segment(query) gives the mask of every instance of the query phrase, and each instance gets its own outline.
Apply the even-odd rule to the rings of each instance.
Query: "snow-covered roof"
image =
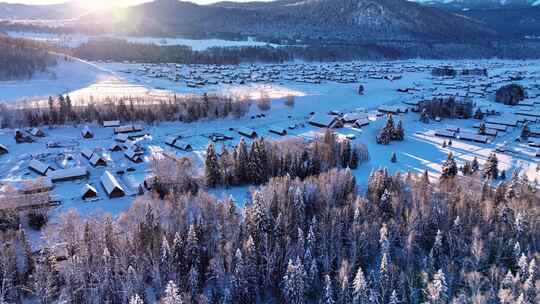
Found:
[[[101,183],[106,191],[108,195],[110,195],[116,191],[121,191],[122,193],[126,193],[122,187],[117,180],[109,171],[105,171],[100,179]]]
[[[85,126],[81,131],[81,135],[86,138],[87,137],[92,137],[93,135],[93,133],[88,126]]]
[[[115,140],[121,142],[126,142],[129,138],[129,136],[127,134],[123,133],[122,134],[118,134],[115,136]]]
[[[102,156],[101,156],[96,153],[94,153],[94,154],[90,160],[89,161],[92,166],[102,165],[106,165],[106,159]]]
[[[94,154],[94,151],[90,150],[92,149],[87,148],[83,148],[81,151],[81,153],[85,158],[90,159],[91,159]]]
[[[256,137],[257,135],[256,131],[245,127],[241,127],[237,130],[239,134],[244,135],[250,137]]]
[[[0,145],[0,154],[4,154],[9,152],[8,148],[5,146],[1,144]]]
[[[447,130],[441,129],[443,130],[436,130],[435,133],[436,136],[443,137],[455,138],[456,137],[456,133],[453,131]]]
[[[478,142],[482,143],[486,143],[488,141],[488,137],[484,135],[477,134],[468,132],[461,132],[458,134],[458,138],[462,140],[466,140]]]
[[[336,119],[336,117],[328,115],[323,116],[315,115],[310,118],[309,123],[313,125],[327,127],[331,127],[331,126],[334,122]]]
[[[43,131],[39,128],[33,128],[29,130],[29,133],[34,136],[41,137],[45,135]]]
[[[116,120],[112,121],[103,121],[103,127],[118,127],[120,125],[120,121]]]
[[[47,175],[53,182],[64,180],[82,178],[87,176],[88,175],[88,171],[86,167],[74,167],[70,168],[51,171],[48,172]]]
[[[344,115],[343,118],[345,121],[346,122],[354,122],[361,119],[366,119],[368,118],[368,114],[366,113],[348,113]]]
[[[485,123],[486,130],[487,129],[492,129],[494,130],[506,132],[507,130],[507,126],[503,125],[492,124],[490,123]],[[475,128],[479,128],[480,127],[480,123],[476,123],[474,126]]]
[[[32,159],[29,164],[29,168],[43,175],[46,175],[48,170],[52,169],[51,167],[43,162],[36,159]]]
[[[486,123],[502,125],[511,126],[517,126],[518,122],[518,119],[514,118],[510,118],[496,117],[497,118],[490,117],[485,120]]]
[[[88,184],[85,184],[81,190],[81,197],[86,197],[90,194],[91,196],[95,196],[98,193],[96,188]]]

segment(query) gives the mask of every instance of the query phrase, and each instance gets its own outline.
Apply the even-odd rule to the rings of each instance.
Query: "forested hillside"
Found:
[[[36,73],[45,71],[49,67],[56,64],[56,59],[45,49],[36,48],[36,45],[32,42],[7,38],[7,37],[0,35],[0,80],[26,79],[30,78]]]

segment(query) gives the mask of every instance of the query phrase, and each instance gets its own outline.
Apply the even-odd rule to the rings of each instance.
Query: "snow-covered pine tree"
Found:
[[[160,302],[162,304],[182,304],[184,303],[179,290],[175,283],[173,281],[169,281],[164,292],[164,294]]]
[[[140,297],[138,294],[136,294],[129,299],[129,304],[144,304],[144,302]]]
[[[456,176],[458,171],[457,165],[453,157],[453,155],[451,151],[448,155],[447,159],[443,162],[441,171],[441,175],[440,177],[442,180],[452,178]]]
[[[483,177],[487,179],[497,180],[499,174],[498,167],[498,161],[497,157],[495,153],[491,153],[486,162],[484,165],[483,173]]]
[[[322,300],[322,304],[335,304],[334,291],[333,292],[332,282],[329,274],[326,274],[324,278],[325,278],[325,286],[323,291]]]
[[[405,136],[405,132],[403,126],[402,127],[402,122],[403,121],[399,120],[393,133],[393,139],[399,141],[403,141]]]
[[[295,264],[292,260],[289,260],[288,266],[282,282],[282,288],[283,298],[285,303],[294,304],[301,304],[305,303],[306,283],[306,273],[303,265],[299,257],[297,259]]]
[[[447,303],[448,299],[448,288],[445,275],[441,268],[434,275],[432,280],[428,284],[426,292],[426,296],[430,303],[435,304],[440,304]]]
[[[353,281],[353,303],[356,304],[367,304],[368,302],[368,295],[369,297],[368,289],[368,285],[365,276],[361,267],[360,266],[357,270],[356,274]]]
[[[221,184],[221,171],[218,157],[213,144],[209,144],[206,152],[205,169],[205,178],[207,186],[213,188]]]

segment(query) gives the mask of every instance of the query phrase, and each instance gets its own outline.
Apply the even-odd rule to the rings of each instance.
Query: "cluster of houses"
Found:
[[[327,82],[344,83],[357,83],[362,79],[375,79],[393,81],[401,79],[403,73],[420,71],[430,66],[421,67],[405,62],[397,65],[373,64],[362,62],[337,62],[335,63],[298,63],[264,64],[222,65],[207,65],[195,64],[191,65],[169,64],[143,64],[133,68],[124,69],[120,72],[146,78],[165,79],[169,81],[183,83],[192,88],[203,87],[208,85],[227,84],[270,83],[290,82],[316,84]]]

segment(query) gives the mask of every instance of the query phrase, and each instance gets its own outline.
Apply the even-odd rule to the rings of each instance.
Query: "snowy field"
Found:
[[[0,156],[0,182],[6,183],[37,178],[38,174],[28,169],[29,160],[36,158],[56,169],[75,166],[86,166],[90,173],[86,180],[55,182],[53,192],[63,203],[52,212],[55,216],[73,208],[86,215],[101,212],[109,212],[116,215],[127,209],[137,193],[138,186],[150,172],[148,161],[152,154],[164,150],[175,154],[193,157],[201,166],[209,140],[207,135],[215,132],[229,135],[235,139],[223,142],[232,148],[242,137],[236,130],[242,127],[252,129],[268,140],[284,138],[269,131],[271,127],[297,126],[288,130],[288,136],[309,138],[324,130],[308,123],[311,113],[325,117],[331,111],[346,113],[365,112],[371,121],[367,127],[355,128],[349,125],[334,131],[344,135],[354,135],[353,143],[362,143],[368,146],[371,159],[353,171],[360,185],[365,187],[370,171],[387,166],[391,172],[402,171],[421,172],[427,168],[432,178],[438,178],[440,165],[452,151],[459,166],[477,156],[481,165],[496,148],[506,142],[506,152],[497,152],[500,170],[506,170],[507,178],[516,170],[527,175],[530,180],[539,179],[537,149],[526,142],[515,142],[521,131],[521,123],[489,139],[486,144],[454,139],[452,146],[443,147],[442,143],[448,139],[435,136],[435,131],[458,128],[476,133],[474,125],[480,122],[474,119],[445,119],[439,122],[421,123],[418,114],[411,111],[394,116],[394,121],[401,120],[405,129],[405,140],[387,145],[377,145],[375,139],[387,118],[377,109],[382,105],[413,109],[410,103],[435,96],[461,95],[470,97],[479,108],[497,110],[502,116],[490,117],[496,120],[522,118],[516,111],[540,111],[540,61],[452,61],[454,67],[482,67],[488,69],[489,77],[458,77],[451,79],[433,78],[430,73],[432,67],[446,64],[436,61],[368,62],[272,65],[245,65],[233,67],[157,65],[69,62],[81,68],[75,78],[73,69],[70,77],[60,64],[56,71],[56,79],[38,79],[20,82],[0,83],[0,99],[10,101],[22,98],[25,94],[35,96],[70,92],[74,99],[97,95],[134,96],[138,94],[183,94],[210,92],[232,96],[269,97],[273,99],[270,111],[261,112],[254,104],[246,117],[188,123],[162,123],[156,126],[145,126],[140,144],[145,147],[144,162],[136,164],[125,157],[123,151],[111,152],[107,149],[115,142],[113,130],[97,125],[88,125],[96,135],[91,139],[82,139],[80,132],[83,126],[65,126],[52,129],[44,128],[46,135],[29,144],[16,144],[13,138],[14,130],[0,129],[0,143],[9,149],[10,153]],[[524,78],[516,82],[526,87],[529,96],[524,106],[511,107],[492,102],[496,88],[511,82],[510,77],[519,74]],[[99,180],[106,169],[114,174],[127,192],[127,197],[112,199],[107,197]],[[95,149],[107,159],[107,166],[93,168],[80,152],[86,148]],[[218,196],[232,195],[241,206],[248,195],[248,187],[211,190]],[[193,152],[187,152],[165,145],[165,139],[171,135],[182,135],[183,140],[193,146]],[[88,182],[99,191],[97,200],[86,202],[81,199],[80,190]],[[288,94],[296,96],[294,107],[285,106],[285,98]],[[52,141],[60,143],[63,147],[49,148],[46,144]],[[363,96],[356,93],[360,83],[366,88]],[[531,128],[540,128],[540,121],[528,123]],[[389,160],[395,151],[398,161],[393,163]],[[265,117],[256,117],[263,112]]]
[[[118,36],[91,36],[83,34],[62,34],[35,32],[15,31],[7,31],[8,35],[15,38],[21,38],[50,43],[61,47],[76,48],[92,39],[112,38],[125,40],[132,43],[151,44],[162,46],[188,46],[197,51],[202,51],[214,47],[237,47],[260,46],[267,46],[278,47],[279,45],[256,41],[250,38],[246,40],[201,39],[174,38],[148,37]]]

